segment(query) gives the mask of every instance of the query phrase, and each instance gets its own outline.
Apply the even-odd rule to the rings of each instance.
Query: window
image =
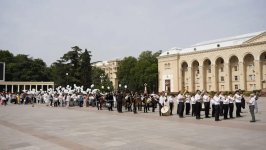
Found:
[[[208,77],[208,82],[211,83],[211,77]]]
[[[220,70],[222,73],[224,71],[223,67],[221,67]]]
[[[221,85],[221,91],[225,90],[224,89],[224,85]]]
[[[238,76],[234,76],[235,81],[238,81]]]
[[[249,81],[255,81],[255,75],[249,75]]]
[[[224,76],[221,76],[221,80],[223,83],[224,79]]]
[[[234,71],[238,71],[238,66],[234,66]]]
[[[208,68],[208,73],[211,73],[211,67]]]
[[[238,85],[235,85],[235,90],[238,90]]]
[[[199,74],[199,69],[197,69],[196,73]]]
[[[199,83],[199,78],[196,78],[196,83]]]

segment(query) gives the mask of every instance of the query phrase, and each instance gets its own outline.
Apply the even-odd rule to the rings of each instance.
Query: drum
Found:
[[[161,112],[163,116],[169,116],[170,114],[170,110],[168,106],[164,106],[161,108]]]
[[[147,103],[149,103],[153,100],[150,98],[149,98],[147,99]]]

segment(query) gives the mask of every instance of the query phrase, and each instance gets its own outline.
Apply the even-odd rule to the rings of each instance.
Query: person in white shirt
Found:
[[[223,116],[224,112],[223,106],[223,102],[225,99],[224,93],[222,91],[219,96],[220,98],[220,116]]]
[[[205,118],[211,118],[209,116],[210,102],[210,98],[208,92],[204,92],[203,99],[205,111]]]
[[[65,99],[66,103],[66,107],[69,107],[69,103],[71,99],[71,95],[69,93],[66,97],[66,101]]]
[[[185,98],[179,91],[177,96],[178,108],[178,113],[180,118],[183,118],[184,108],[184,102]]]
[[[232,94],[229,94],[227,98],[228,98],[229,102],[229,114],[230,118],[235,118],[233,117],[234,105],[234,101],[235,101]]]
[[[170,110],[170,115],[172,115],[172,112],[174,104],[174,95],[173,94],[168,97]]]
[[[162,114],[161,113],[161,109],[164,105],[165,100],[166,100],[165,94],[166,93],[162,92],[159,98],[159,113],[160,117]]]
[[[213,97],[214,96],[210,97],[210,104],[212,107],[212,117],[215,117],[215,102]]]
[[[226,96],[225,97],[223,100],[223,108],[224,112],[223,113],[225,121],[227,118],[228,120],[228,114],[229,102],[229,98],[230,97]]]
[[[185,103],[186,111],[186,115],[189,115],[190,111],[190,106],[191,108],[190,104],[191,96],[188,94],[186,94]]]
[[[191,99],[192,111],[191,115],[194,116],[195,116],[195,111],[196,107],[195,109],[196,103],[194,94],[193,96],[192,94]]]
[[[220,112],[220,99],[219,92],[217,92],[213,98],[213,100],[215,107],[215,121],[220,121],[219,117],[220,115],[219,116]]]
[[[198,90],[196,95],[195,96],[196,105],[195,106],[195,111],[196,119],[202,119],[200,116],[201,106],[202,108],[201,104],[202,106],[201,102],[202,100],[202,96],[200,91]]]
[[[241,101],[242,97],[239,92],[240,91],[236,91],[235,95],[234,96],[236,107],[236,117],[243,117],[240,115],[241,109]]]
[[[255,94],[252,93],[250,96],[250,99],[248,103],[249,104],[249,108],[252,119],[252,120],[249,121],[251,122],[255,122],[255,111],[254,113],[255,108],[256,98]]]

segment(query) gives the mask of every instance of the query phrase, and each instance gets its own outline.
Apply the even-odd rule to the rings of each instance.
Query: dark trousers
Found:
[[[212,117],[215,117],[215,106],[216,105],[212,104]]]
[[[144,105],[144,113],[147,113],[148,109],[148,104],[146,102]]]
[[[221,100],[220,105],[220,116],[223,116],[223,102]]]
[[[255,121],[255,112],[254,114],[255,105],[251,105],[249,106],[250,112],[252,119],[251,121]]]
[[[139,103],[138,104],[138,111],[142,111],[142,102],[141,102]]]
[[[112,107],[113,109],[113,102],[108,102],[110,103],[110,107],[108,107],[109,112],[110,111],[113,111]]]
[[[161,110],[162,106],[163,107],[159,102],[159,116],[161,116],[162,115]]]
[[[191,105],[190,107],[190,103],[186,103],[186,107],[185,105],[186,109],[186,115],[189,115]]]
[[[179,102],[179,106],[178,104],[179,108],[178,109],[179,111],[179,117],[182,118],[183,117],[184,109],[184,102]]]
[[[192,104],[192,116],[196,116],[195,115],[196,104]]]
[[[233,103],[229,103],[229,114],[230,118],[234,118],[233,117],[234,104]]]
[[[169,103],[170,109],[170,115],[172,115],[172,111],[173,109],[174,103],[170,102],[172,103]]]
[[[200,102],[196,102],[196,107],[195,105],[196,110],[195,111],[196,119],[200,119],[201,103]]]
[[[208,118],[209,116],[210,102],[204,102],[205,113],[205,117]]]
[[[102,110],[102,106],[101,102],[96,102],[97,104],[97,108],[98,110]]]
[[[155,112],[155,110],[157,103],[152,103],[152,112]]]
[[[136,103],[133,103],[133,112],[136,113],[137,113],[137,108]]]
[[[224,119],[228,119],[228,114],[229,104],[223,104],[224,114]]]
[[[215,121],[219,121],[220,109],[220,105],[215,105]]]
[[[122,112],[122,101],[117,101],[117,110],[118,112]]]
[[[179,113],[179,101],[177,104],[177,116]]]
[[[240,117],[241,115],[240,116],[241,108],[241,103],[235,103],[236,105],[236,117]]]

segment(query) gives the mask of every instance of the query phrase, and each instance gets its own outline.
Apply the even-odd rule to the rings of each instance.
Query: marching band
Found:
[[[185,91],[184,93],[178,92],[179,93],[169,95],[165,92],[161,92],[160,95],[144,93],[140,94],[137,92],[119,92],[121,91],[114,92],[102,93],[98,90],[90,91],[89,90],[85,91],[78,89],[71,90],[71,87],[64,88],[59,86],[54,92],[51,88],[46,91],[25,91],[19,94],[9,93],[1,93],[0,98],[2,105],[6,105],[9,98],[11,103],[20,104],[32,104],[33,108],[35,103],[39,104],[44,102],[47,106],[56,107],[70,107],[75,105],[82,107],[96,106],[98,110],[102,110],[105,106],[109,111],[113,111],[113,107],[116,107],[118,112],[122,114],[122,106],[125,105],[125,111],[136,113],[144,108],[144,113],[148,113],[150,107],[152,107],[152,113],[159,105],[159,116],[169,116],[173,115],[174,102],[177,101],[177,113],[180,118],[184,118],[184,112],[186,116],[195,116],[196,119],[201,119],[201,111],[205,112],[205,118],[215,117],[214,121],[220,121],[220,116],[223,116],[223,120],[234,118],[233,111],[234,113],[234,104],[236,107],[236,117],[241,117],[241,108],[245,108],[245,101],[243,96],[238,90],[234,94],[230,92],[227,96],[224,92],[216,92],[213,96],[206,91],[197,91],[195,95]],[[251,122],[255,122],[255,110],[257,113],[257,107],[258,93],[250,94],[250,99],[247,103],[249,107],[252,118]]]

